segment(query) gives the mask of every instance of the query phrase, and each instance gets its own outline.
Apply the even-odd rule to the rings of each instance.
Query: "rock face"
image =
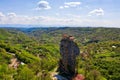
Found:
[[[76,58],[79,54],[80,52],[79,48],[75,42],[73,41],[74,39],[74,37],[70,36],[71,37],[64,36],[60,43],[60,50],[61,58],[59,62],[59,69],[58,67],[59,74],[65,77],[70,80],[72,79],[72,77],[76,75],[77,71],[75,70],[76,64]]]

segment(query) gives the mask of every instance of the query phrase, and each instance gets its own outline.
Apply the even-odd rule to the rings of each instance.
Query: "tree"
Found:
[[[23,66],[19,68],[18,71],[17,75],[14,76],[15,80],[34,80],[35,79],[34,74],[32,70],[25,66]]]

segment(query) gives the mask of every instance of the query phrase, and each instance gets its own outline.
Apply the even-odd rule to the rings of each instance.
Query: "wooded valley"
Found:
[[[75,37],[75,41],[78,45],[80,49],[80,54],[77,59],[77,64],[76,68],[78,71],[78,73],[82,74],[85,76],[85,80],[119,80],[120,78],[120,28],[102,28],[82,27],[65,27],[35,28],[10,28],[12,27],[2,28],[1,26],[0,31],[0,80],[52,80],[51,75],[52,72],[58,67],[58,63],[60,58],[59,45],[61,39],[62,34],[66,33]]]

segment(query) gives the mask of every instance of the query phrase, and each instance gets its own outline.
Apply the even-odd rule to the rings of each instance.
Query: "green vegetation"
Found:
[[[90,44],[87,45],[84,50],[86,51],[87,56],[83,57],[81,57],[79,58],[84,60],[80,61],[79,62],[79,68],[80,66],[79,72],[84,74],[87,78],[88,80],[92,80],[94,79],[89,79],[90,78],[89,75],[94,77],[95,78],[100,78],[95,80],[102,80],[102,78],[104,78],[103,80],[106,78],[108,80],[119,80],[120,78],[119,71],[120,73],[120,66],[119,68],[120,62],[119,63],[120,59],[120,42],[118,41],[114,41],[116,42],[112,41],[111,42],[109,41],[105,41],[107,42],[103,42]],[[113,47],[113,45],[116,45],[116,47]],[[92,72],[93,75],[91,75],[91,70]]]
[[[61,37],[62,34],[65,33],[75,36],[76,40],[74,41],[79,45],[80,49],[82,55],[78,56],[77,61],[78,65],[76,67],[79,73],[84,75],[86,79],[87,80],[119,80],[120,78],[120,50],[120,29],[118,28],[71,28],[65,27],[63,28],[13,28],[0,28],[0,80],[51,80],[50,76],[50,72],[51,72],[58,66],[58,62],[60,58],[59,49],[59,44]],[[15,62],[14,59],[18,59]],[[17,63],[17,68],[16,66]]]

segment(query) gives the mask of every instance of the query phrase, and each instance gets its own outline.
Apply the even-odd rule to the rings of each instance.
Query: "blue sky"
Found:
[[[0,0],[0,24],[29,24],[36,25],[55,26],[98,26],[115,27],[120,27],[120,4],[119,6],[120,0]]]

